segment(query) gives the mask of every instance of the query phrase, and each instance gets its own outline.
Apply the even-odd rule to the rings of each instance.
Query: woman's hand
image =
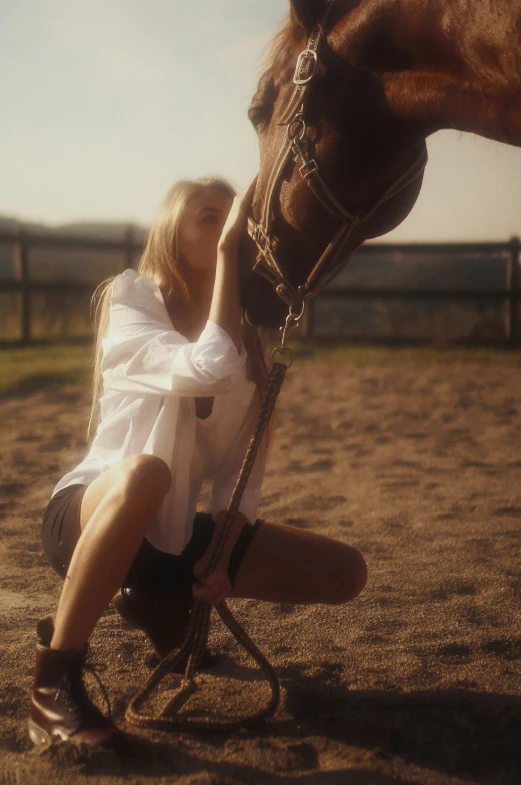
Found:
[[[239,194],[235,197],[220,237],[219,246],[220,250],[236,249],[243,234],[246,228],[247,217],[253,196],[257,178],[256,174],[246,188]]]
[[[231,526],[223,552],[215,570],[204,578],[207,568],[220,535],[226,516],[226,511],[217,514],[215,530],[210,543],[202,558],[194,564],[193,571],[195,577],[199,579],[193,586],[192,592],[194,597],[216,605],[223,601],[231,592],[232,587],[227,572],[231,553],[247,519],[241,513],[237,513]]]
[[[205,579],[201,580],[193,586],[192,592],[195,599],[204,600],[211,604],[217,605],[223,601],[231,593],[231,584],[225,567],[219,567]]]
[[[231,338],[238,350],[241,346],[242,338],[241,304],[240,299],[238,262],[239,258],[239,243],[245,232],[248,210],[254,193],[256,178],[254,178],[243,192],[235,198],[222,231],[217,250],[217,260],[214,287],[208,320],[222,327]]]

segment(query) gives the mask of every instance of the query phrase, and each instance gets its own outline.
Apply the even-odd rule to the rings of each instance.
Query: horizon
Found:
[[[131,224],[148,228],[170,183],[181,178],[221,173],[240,189],[258,167],[258,140],[245,115],[259,76],[266,47],[288,10],[288,1],[224,0],[217,5],[207,0],[194,0],[190,5],[158,0],[147,6],[137,0],[92,1],[87,8],[77,0],[49,0],[43,6],[35,0],[16,6],[0,0],[7,22],[0,31],[0,93],[5,110],[0,135],[0,215],[12,220],[58,227],[73,223]],[[442,130],[427,140],[430,158],[419,198],[409,217],[391,233],[375,239],[379,242],[502,242],[521,233],[521,149],[460,132]]]

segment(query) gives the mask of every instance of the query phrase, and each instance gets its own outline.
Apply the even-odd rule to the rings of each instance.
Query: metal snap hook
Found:
[[[288,369],[290,368],[294,361],[294,354],[292,350],[287,347],[281,346],[274,349],[271,354],[271,362],[283,365]]]
[[[307,130],[307,126],[303,116],[298,114],[293,120],[291,120],[287,127],[287,135],[294,143],[298,141],[303,141],[306,135]]]
[[[305,311],[306,302],[302,301],[300,304],[300,311],[298,305],[291,304],[289,307],[289,311],[285,321],[284,326],[278,329],[282,332],[281,345],[277,348],[284,350],[287,348],[285,344],[288,331],[296,327],[301,319]]]
[[[292,321],[296,325],[300,321],[304,314],[306,305],[305,299],[300,304],[300,310],[297,315],[296,306],[290,305],[289,313],[287,319]]]

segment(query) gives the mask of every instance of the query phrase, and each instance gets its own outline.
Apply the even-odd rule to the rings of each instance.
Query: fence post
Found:
[[[132,224],[129,224],[126,230],[124,238],[124,269],[133,268],[134,246],[134,229]]]
[[[21,337],[22,343],[29,343],[31,339],[31,298],[30,283],[29,260],[29,253],[30,243],[29,238],[24,231],[20,231],[19,236],[19,254],[22,302],[21,323]]]
[[[518,237],[512,237],[509,243],[509,247],[507,265],[507,274],[506,287],[509,293],[508,299],[506,305],[506,337],[509,344],[513,348],[518,346],[519,340],[518,336],[517,309],[519,290],[519,276],[518,272],[519,256],[521,245],[520,241]]]

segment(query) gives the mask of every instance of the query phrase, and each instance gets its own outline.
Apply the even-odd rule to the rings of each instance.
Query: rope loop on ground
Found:
[[[183,642],[160,662],[143,686],[132,698],[127,707],[125,718],[128,723],[139,727],[171,731],[205,733],[220,731],[233,732],[250,725],[264,721],[274,714],[280,701],[280,686],[274,670],[269,662],[233,615],[224,601],[215,606],[220,617],[237,641],[257,663],[268,681],[271,691],[271,697],[264,708],[249,715],[225,721],[201,721],[178,715],[181,709],[198,689],[195,678],[207,641],[212,605],[202,600],[197,600],[194,605],[188,630]],[[270,371],[266,389],[260,407],[258,418],[230,502],[222,529],[205,574],[209,575],[216,567],[222,554],[233,521],[238,509],[265,431],[270,419],[287,371],[286,364],[274,362]],[[143,706],[168,673],[188,656],[187,666],[179,687],[162,708],[160,714],[147,713]]]

